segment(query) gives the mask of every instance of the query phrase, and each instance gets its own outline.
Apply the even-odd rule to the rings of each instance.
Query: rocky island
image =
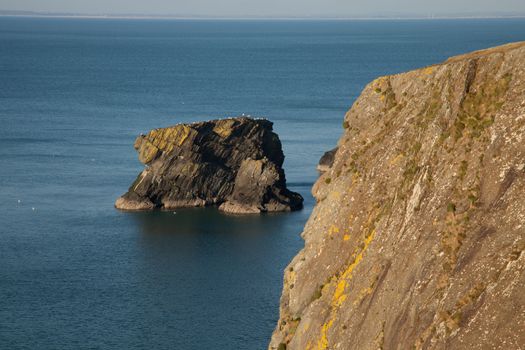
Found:
[[[147,166],[138,176],[126,194],[117,199],[114,207],[124,210],[150,210],[155,208],[170,209],[185,207],[218,206],[220,210],[231,213],[254,213],[298,210],[302,208],[303,199],[299,194],[288,190],[283,168],[284,156],[279,138],[273,131],[272,123],[265,119],[254,119],[246,117],[239,117],[188,124],[180,124],[170,127],[152,130],[145,135],[140,135],[136,140],[134,146],[138,153],[139,160]]]
[[[343,131],[334,160],[315,184],[312,191],[317,203],[302,233],[306,245],[286,268],[280,307],[280,317],[268,348],[281,350],[336,349],[521,349],[525,343],[525,141],[525,43],[516,43],[451,58],[442,64],[401,74],[379,78],[368,85],[344,118]]]

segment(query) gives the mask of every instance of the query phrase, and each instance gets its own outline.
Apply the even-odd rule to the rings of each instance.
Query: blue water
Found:
[[[512,41],[525,40],[525,20],[342,21],[190,21],[0,18],[0,349],[265,349],[276,321],[284,267],[304,244],[299,235],[313,205],[309,190],[317,176],[315,165],[322,152],[334,146],[341,132],[342,117],[366,83],[380,75],[395,73],[441,61],[449,56]],[[244,114],[271,118],[283,144],[286,156],[285,169],[290,187],[305,196],[305,210],[296,213],[250,217],[225,216],[212,209],[196,209],[173,212],[123,213],[112,209],[115,198],[124,192],[142,168],[131,145],[139,133],[176,123]]]

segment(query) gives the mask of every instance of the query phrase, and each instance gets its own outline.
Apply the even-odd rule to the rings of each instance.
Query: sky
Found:
[[[185,16],[242,17],[329,17],[397,16],[466,15],[494,14],[519,15],[525,14],[525,0],[383,0],[0,0],[0,10],[7,11],[26,11],[60,13],[91,14],[119,14]]]

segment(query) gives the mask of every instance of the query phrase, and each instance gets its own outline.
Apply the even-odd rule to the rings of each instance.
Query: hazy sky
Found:
[[[137,14],[180,15],[225,16],[350,16],[377,15],[395,15],[399,14],[412,15],[483,13],[506,13],[525,14],[525,0],[373,0],[170,0],[0,0],[0,10],[16,10],[46,12],[65,12],[99,14]]]

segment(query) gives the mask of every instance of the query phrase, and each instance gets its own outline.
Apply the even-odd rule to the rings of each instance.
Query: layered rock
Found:
[[[115,207],[125,210],[148,210],[156,208],[172,209],[183,207],[194,207],[216,205],[223,211],[235,213],[253,213],[296,210],[301,208],[303,199],[299,194],[289,191],[286,187],[285,173],[282,167],[284,159],[280,140],[272,130],[272,124],[269,120],[240,117],[189,124],[181,124],[165,128],[152,130],[148,134],[139,136],[136,140],[134,146],[138,153],[139,160],[147,166],[137,178],[126,193],[116,201]]]
[[[379,78],[368,85],[346,115],[343,132],[333,166],[319,178],[312,191],[317,203],[304,229],[305,247],[286,268],[278,322],[269,349],[521,349],[525,343],[525,200],[525,43],[517,43],[448,59],[445,63],[406,73]]]

